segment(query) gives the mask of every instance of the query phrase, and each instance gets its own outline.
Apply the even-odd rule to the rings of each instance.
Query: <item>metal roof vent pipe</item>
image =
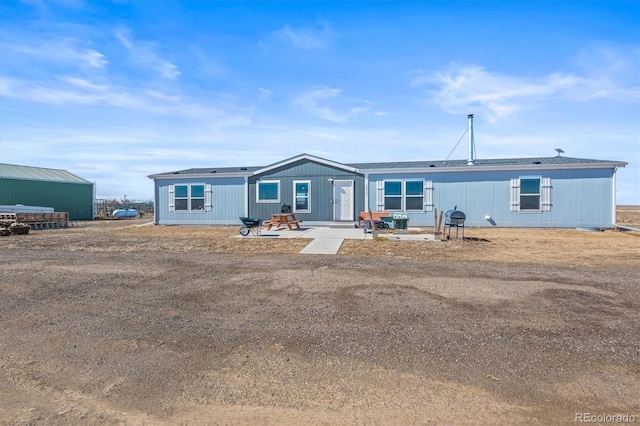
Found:
[[[474,165],[476,160],[475,143],[473,128],[473,114],[468,114],[468,123],[469,127],[468,131],[469,137],[468,158],[467,165]]]

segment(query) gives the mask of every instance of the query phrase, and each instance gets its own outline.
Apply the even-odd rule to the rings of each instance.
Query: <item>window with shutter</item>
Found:
[[[380,181],[376,183],[377,195],[377,211],[411,211],[415,212],[432,211],[433,207],[433,188],[432,181],[416,180],[390,180],[386,181]]]
[[[551,211],[551,179],[547,177],[525,176],[526,177],[515,178],[511,179],[511,193],[510,197],[511,211],[524,212],[524,213]]]
[[[202,212],[211,210],[211,189],[209,184],[209,191],[204,190],[208,186],[204,184],[183,184],[179,185],[169,185],[169,212]],[[208,210],[205,206],[207,197],[209,200],[209,205]]]

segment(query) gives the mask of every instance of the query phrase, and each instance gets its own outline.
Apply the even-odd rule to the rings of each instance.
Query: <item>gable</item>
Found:
[[[347,172],[351,174],[355,173],[358,174],[359,172],[356,168],[340,163],[307,154],[301,154],[301,155],[289,158],[280,162],[274,163],[261,169],[254,171],[254,176],[258,176],[268,174],[270,175],[276,173],[277,170],[284,170],[297,167],[305,163],[313,163],[324,166],[333,170]]]
[[[290,161],[286,161],[269,166],[255,172],[250,180],[260,179],[266,177],[300,177],[327,176],[332,177],[343,176],[362,175],[358,170],[338,163],[327,161],[321,161],[316,157],[299,156]]]

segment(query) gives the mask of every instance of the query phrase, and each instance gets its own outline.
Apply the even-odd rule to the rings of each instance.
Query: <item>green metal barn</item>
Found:
[[[0,205],[17,205],[51,207],[57,212],[69,212],[69,220],[90,220],[94,218],[94,184],[65,170],[5,164],[0,163]]]

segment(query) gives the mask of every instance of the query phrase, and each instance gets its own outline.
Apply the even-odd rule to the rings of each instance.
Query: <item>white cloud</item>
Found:
[[[283,28],[275,32],[275,37],[278,39],[284,40],[295,48],[306,50],[322,50],[327,49],[331,41],[332,34],[329,28],[325,25],[319,30],[297,28],[293,28],[286,24]]]
[[[246,112],[232,105],[228,106],[222,105],[218,106],[203,103],[197,100],[150,90],[130,90],[126,88],[94,83],[85,79],[67,76],[50,82],[36,82],[11,78],[0,78],[0,91],[4,97],[9,98],[21,99],[44,104],[63,105],[102,105],[120,108],[138,110],[159,115],[168,115],[208,120],[214,120],[214,127],[230,127],[247,125],[251,121]]]
[[[344,106],[344,104],[354,103],[354,101],[343,98],[341,89],[325,87],[317,87],[313,89],[303,93],[296,98],[294,103],[302,108],[309,113],[318,118],[329,121],[339,123],[345,123],[352,117],[368,110],[368,108],[361,106]],[[367,104],[367,102],[355,101],[360,104]],[[338,107],[333,105],[338,103]]]
[[[412,73],[411,85],[415,87],[428,87],[431,101],[450,114],[462,114],[472,110],[484,113],[489,121],[493,122],[527,108],[533,108],[538,104],[552,98],[577,102],[583,102],[599,98],[604,98],[627,102],[637,100],[639,94],[638,87],[621,87],[610,79],[603,76],[594,77],[580,76],[568,73],[555,73],[537,78],[518,77],[489,72],[480,66],[455,64],[445,71],[433,72],[419,71]]]
[[[115,36],[118,40],[130,53],[132,60],[136,63],[141,65],[150,66],[164,78],[173,80],[177,78],[181,73],[176,65],[160,57],[155,51],[157,48],[156,44],[149,42],[133,42],[126,29],[120,29],[116,31]]]
[[[83,67],[100,69],[105,67],[109,63],[104,54],[93,49],[80,46],[81,42],[73,39],[57,39],[59,40],[50,41],[35,45],[22,44],[18,45],[5,44],[3,47],[6,51],[23,56],[27,56],[29,60],[33,60],[41,62],[52,62],[60,64],[71,64]]]
[[[274,92],[271,90],[263,88],[258,88],[259,94],[259,100],[265,100],[271,98]]]
[[[194,45],[189,46],[189,51],[197,61],[198,65],[196,68],[198,72],[206,76],[218,76],[224,74],[223,67],[215,60],[210,57],[206,54],[199,48]]]

